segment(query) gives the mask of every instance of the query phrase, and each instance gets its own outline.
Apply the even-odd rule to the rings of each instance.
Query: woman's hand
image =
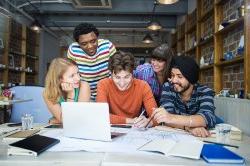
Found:
[[[74,99],[74,88],[72,84],[71,83],[63,82],[62,84],[61,82],[61,87],[63,91],[67,93],[67,98],[72,99]]]

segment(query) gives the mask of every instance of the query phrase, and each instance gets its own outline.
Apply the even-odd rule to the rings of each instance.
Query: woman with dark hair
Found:
[[[151,88],[156,101],[159,106],[160,95],[161,97],[162,85],[166,82],[167,82],[170,75],[170,65],[173,55],[174,57],[174,53],[169,46],[166,44],[161,44],[161,45],[155,48],[152,53],[151,58],[151,63],[146,63],[142,65],[138,66],[134,72],[134,76],[139,79],[144,80],[149,84]]]

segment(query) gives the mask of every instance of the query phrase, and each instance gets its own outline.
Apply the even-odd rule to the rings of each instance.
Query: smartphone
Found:
[[[44,128],[62,128],[64,127],[60,124],[55,124],[47,126]]]
[[[111,124],[111,127],[124,128],[132,128],[132,126],[131,125],[119,124]]]

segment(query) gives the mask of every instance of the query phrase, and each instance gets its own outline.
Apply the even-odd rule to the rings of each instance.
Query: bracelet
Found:
[[[190,114],[189,119],[189,127],[191,127],[192,123],[192,119]]]

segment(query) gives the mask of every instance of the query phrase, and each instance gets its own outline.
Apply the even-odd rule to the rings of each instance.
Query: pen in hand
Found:
[[[144,109],[139,116],[135,119],[134,124],[138,122],[137,119],[138,119],[143,116],[143,115],[145,111],[145,109]]]
[[[148,126],[153,119],[155,115],[154,113],[149,119],[148,123],[146,124],[145,129],[149,128],[148,127]]]

